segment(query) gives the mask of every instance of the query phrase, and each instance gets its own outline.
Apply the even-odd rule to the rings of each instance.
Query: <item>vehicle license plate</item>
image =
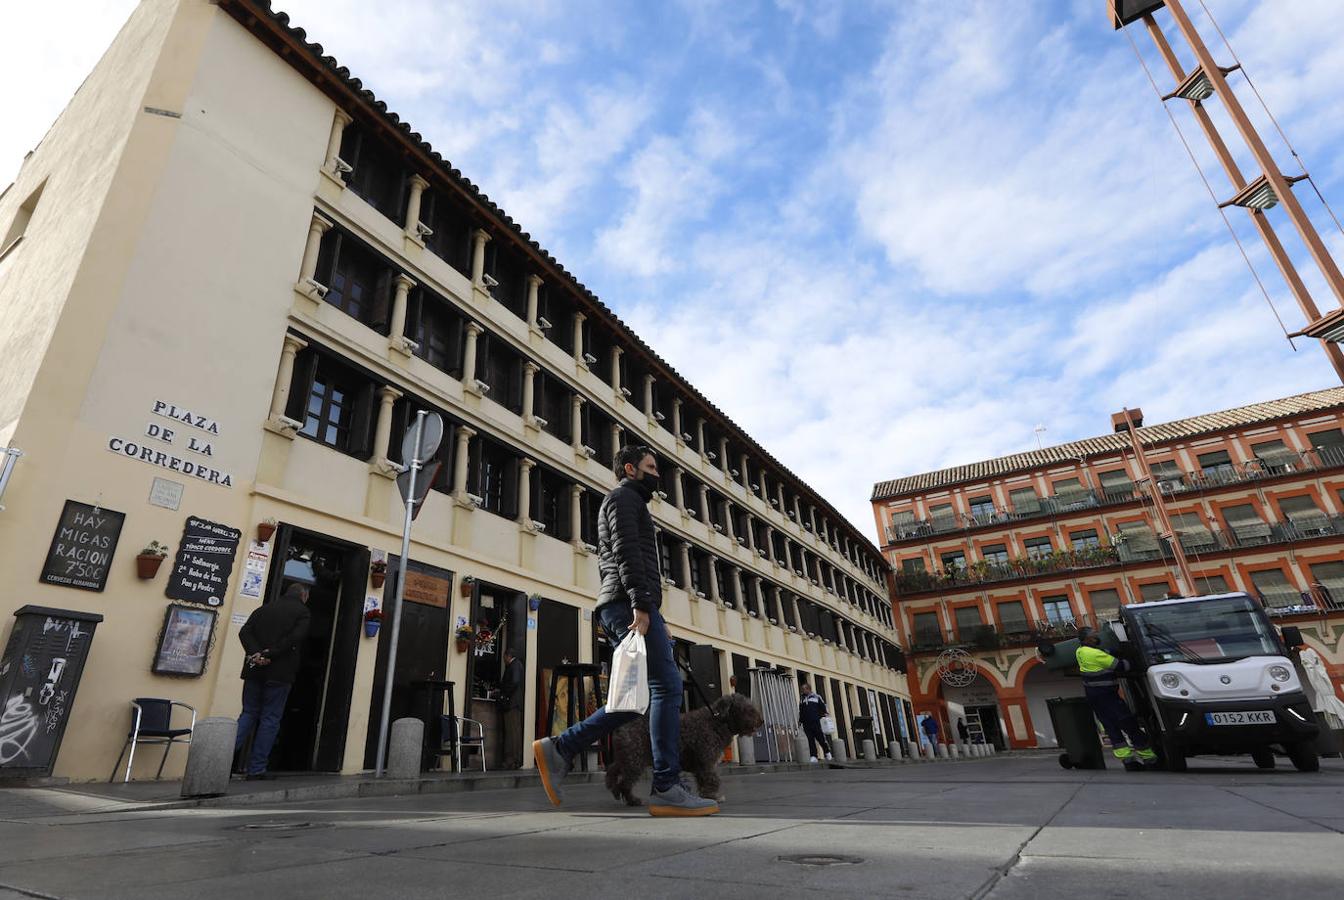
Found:
[[[1244,712],[1212,712],[1204,714],[1208,725],[1274,725],[1277,721],[1275,715],[1272,711],[1246,711]]]

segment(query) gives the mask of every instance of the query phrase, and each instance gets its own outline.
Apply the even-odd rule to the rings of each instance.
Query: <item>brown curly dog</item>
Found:
[[[753,734],[763,725],[763,717],[758,707],[746,696],[732,693],[718,699],[711,706],[683,714],[680,720],[680,761],[682,770],[694,776],[700,797],[721,799],[717,765],[725,750],[736,736]],[[642,805],[640,800],[633,796],[632,787],[653,764],[647,716],[642,718],[621,727],[612,734],[612,759],[607,762],[605,784],[615,798],[633,806]]]

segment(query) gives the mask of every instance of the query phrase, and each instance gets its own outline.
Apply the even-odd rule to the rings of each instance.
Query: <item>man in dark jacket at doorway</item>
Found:
[[[310,614],[307,605],[309,590],[303,585],[294,582],[286,588],[282,596],[254,611],[239,631],[239,637],[247,654],[241,677],[244,681],[242,713],[238,719],[235,753],[241,748],[255,727],[255,734],[246,768],[248,779],[271,778],[266,771],[267,762],[278,733],[286,702],[298,670],[301,648],[309,630]]]
[[[646,446],[626,446],[618,451],[613,470],[620,482],[604,499],[598,512],[598,547],[601,584],[594,614],[614,647],[631,629],[645,636],[650,700],[648,715],[653,761],[653,788],[648,807],[653,816],[705,816],[719,812],[718,802],[697,796],[682,784],[680,776],[679,743],[682,679],[672,654],[670,637],[661,613],[661,573],[654,522],[647,506],[660,485],[657,462],[653,452]],[[542,785],[553,805],[561,803],[560,781],[568,774],[577,755],[617,728],[640,717],[635,712],[609,713],[603,708],[557,737],[534,741],[533,750]]]
[[[505,666],[501,680],[500,693],[500,708],[502,712],[504,745],[502,755],[502,769],[521,769],[521,739],[525,673],[522,661],[517,658],[513,649],[509,648],[504,651]]]

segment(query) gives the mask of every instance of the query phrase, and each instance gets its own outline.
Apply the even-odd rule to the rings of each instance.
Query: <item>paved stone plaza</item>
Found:
[[[1326,759],[1319,774],[1300,774],[1286,767],[1263,773],[1240,759],[1193,761],[1190,774],[1064,771],[1046,753],[952,763],[892,765],[884,768],[748,775],[726,779],[724,812],[709,820],[658,820],[619,806],[597,785],[575,786],[563,810],[551,810],[537,790],[504,790],[279,804],[239,808],[151,809],[74,790],[0,790],[0,897],[127,898],[538,897],[889,897],[928,898],[1147,897],[1337,897],[1344,877],[1344,763]]]

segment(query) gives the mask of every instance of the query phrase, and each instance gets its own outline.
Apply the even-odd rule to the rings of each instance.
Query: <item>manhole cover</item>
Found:
[[[333,827],[331,823],[305,822],[285,822],[281,823],[254,823],[237,826],[237,830],[250,831],[290,831],[320,829]]]
[[[820,867],[846,865],[855,865],[864,862],[863,858],[844,855],[805,854],[779,856],[779,861],[789,862],[794,864]]]

